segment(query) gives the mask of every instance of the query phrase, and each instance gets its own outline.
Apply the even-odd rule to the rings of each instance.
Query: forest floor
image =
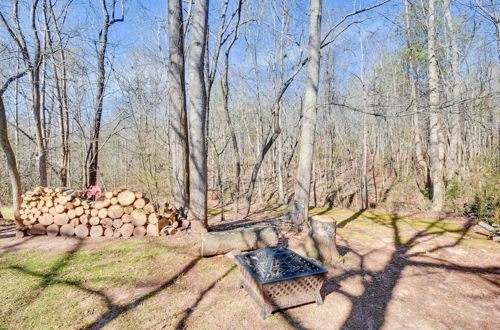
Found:
[[[401,215],[371,211],[360,212],[314,209],[311,213],[330,215],[338,220],[338,246],[343,258],[328,268],[328,278],[322,290],[325,297],[323,305],[309,304],[275,313],[266,320],[261,320],[256,305],[244,289],[238,289],[239,272],[233,259],[226,256],[199,258],[199,238],[186,234],[155,238],[109,239],[84,239],[41,236],[15,240],[11,221],[0,222],[0,328],[93,328],[242,329],[289,329],[293,328],[322,329],[379,329],[447,329],[451,328],[474,329],[500,329],[500,244],[485,239],[478,228],[464,218],[450,218],[445,214]],[[282,229],[281,210],[266,209],[251,215],[250,220],[243,220],[235,215],[228,215],[228,220],[222,224],[214,214],[210,222],[216,229],[255,225],[275,225]],[[287,236],[288,246],[299,252],[301,236]]]

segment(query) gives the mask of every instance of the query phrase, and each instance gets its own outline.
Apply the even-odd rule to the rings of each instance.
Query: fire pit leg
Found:
[[[315,296],[315,300],[317,305],[323,305],[323,299],[320,293],[318,292]]]
[[[272,311],[265,306],[261,308],[260,313],[261,318],[264,320],[272,314]]]

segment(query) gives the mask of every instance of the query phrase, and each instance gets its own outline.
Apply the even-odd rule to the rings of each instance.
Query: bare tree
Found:
[[[173,185],[174,203],[175,207],[186,209],[189,205],[189,160],[188,129],[186,105],[185,80],[184,33],[182,7],[182,0],[168,0],[168,28],[169,50],[168,70],[169,86],[168,95],[171,118],[170,133],[172,165],[173,169],[172,173]]]
[[[205,53],[208,31],[208,12],[209,0],[201,0],[196,2],[192,20],[191,39],[188,63],[189,105],[189,132],[190,186],[190,210],[194,219],[200,221],[202,227],[208,229],[207,216],[207,193],[208,189],[207,172],[206,118],[207,110],[207,91],[205,83]]]
[[[429,87],[430,91],[429,100],[429,122],[430,126],[429,145],[429,154],[431,169],[432,191],[432,210],[437,211],[443,210],[444,202],[443,160],[442,156],[444,153],[444,146],[440,136],[441,132],[440,95],[439,97],[440,89],[439,76],[437,58],[437,45],[436,14],[435,5],[437,0],[429,0],[428,19],[428,43]]]
[[[26,39],[21,27],[19,16],[19,0],[15,0],[13,4],[13,12],[12,16],[14,20],[14,29],[8,22],[0,10],[0,19],[5,26],[9,34],[21,52],[25,66],[29,69],[29,73],[31,94],[31,110],[35,125],[37,154],[37,164],[39,175],[39,183],[43,186],[47,186],[47,154],[41,114],[44,110],[41,106],[40,93],[40,68],[43,61],[39,32],[37,25],[37,13],[39,0],[33,0],[31,4],[30,15],[30,25],[33,42],[33,51],[30,53]]]
[[[16,157],[9,140],[7,126],[6,112],[3,100],[3,96],[9,85],[9,84],[25,75],[26,71],[23,72],[11,77],[1,86],[0,91],[0,145],[6,156],[7,167],[11,183],[12,191],[12,200],[14,212],[14,217],[18,228],[23,228],[24,226],[20,217],[20,210],[22,189],[19,172],[17,166]]]
[[[241,185],[241,156],[236,133],[232,119],[229,110],[229,59],[231,50],[237,39],[238,38],[243,0],[238,0],[237,19],[234,30],[232,32],[232,37],[224,52],[224,63],[221,81],[221,89],[223,100],[223,105],[226,123],[229,129],[231,137],[232,146],[234,150],[235,157],[234,161],[235,171],[235,182],[236,180],[235,189],[236,211],[237,213],[239,210],[239,204]]]
[[[452,80],[451,84],[452,94],[451,103],[452,101],[450,120],[450,138],[447,162],[447,179],[454,179],[458,176],[459,162],[459,154],[461,138],[461,86],[460,63],[460,52],[458,44],[457,35],[450,8],[451,0],[445,0],[444,7],[444,15],[448,27],[451,44],[451,58]]]
[[[319,84],[320,63],[321,53],[320,49],[321,45],[321,24],[322,0],[310,0],[310,7],[309,43],[308,48],[308,77],[304,94],[304,111],[302,121],[298,159],[298,165],[296,178],[295,193],[292,212],[292,220],[296,226],[300,226],[307,220],[312,171],[315,140],[317,109],[317,100]]]
[[[109,28],[115,23],[124,21],[124,5],[122,0],[121,5],[121,17],[117,18],[115,16],[115,9],[117,0],[111,0],[111,14],[109,13],[107,0],[101,0],[101,9],[103,17],[101,30],[99,34],[99,46],[97,54],[97,86],[94,113],[93,127],[91,133],[91,139],[87,153],[86,158],[85,186],[96,185],[97,179],[98,160],[99,152],[99,142],[101,127],[101,123],[103,108],[103,103],[106,75],[105,61],[108,42],[108,36]]]

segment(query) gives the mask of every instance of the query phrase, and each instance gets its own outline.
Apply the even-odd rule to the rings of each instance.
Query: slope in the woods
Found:
[[[497,298],[500,293],[500,271],[497,260],[500,244],[485,240],[466,220],[436,220],[371,212],[357,213],[345,210],[315,210],[339,219],[339,250],[343,256],[342,261],[329,269],[328,279],[323,289],[325,303],[321,306],[310,304],[275,314],[264,321],[260,319],[257,307],[245,291],[237,288],[239,274],[233,261],[225,256],[200,259],[198,240],[190,235],[122,240],[34,237],[21,240],[0,239],[0,326],[18,328],[34,328],[43,321],[44,326],[70,328],[110,326],[116,328],[201,328],[206,329],[235,328],[287,329],[293,327],[321,329],[328,328],[379,328],[382,324],[389,328],[407,327],[443,329],[450,328],[499,328],[500,302]],[[248,225],[270,219],[274,214],[266,212],[245,223],[237,220],[227,221],[235,226]],[[289,237],[290,248],[300,251],[299,238]]]

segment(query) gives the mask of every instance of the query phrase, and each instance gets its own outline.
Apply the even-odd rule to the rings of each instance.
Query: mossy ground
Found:
[[[2,215],[4,219],[10,220],[14,220],[14,213],[12,207],[0,206],[0,212]]]

